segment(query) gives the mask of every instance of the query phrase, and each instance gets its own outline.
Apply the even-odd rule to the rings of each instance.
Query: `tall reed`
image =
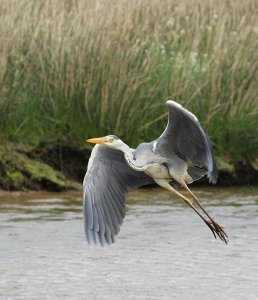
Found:
[[[85,1],[39,0],[10,0],[0,2],[0,125],[1,135],[7,139],[36,143],[43,141],[68,140],[83,140],[88,137],[114,133],[133,145],[143,140],[150,140],[161,134],[166,122],[166,109],[164,105],[166,99],[174,99],[194,112],[210,135],[215,145],[216,154],[226,157],[233,162],[245,159],[251,161],[257,159],[258,139],[258,109],[257,86],[258,55],[257,36],[258,30],[256,22],[254,1],[184,0],[130,0]]]

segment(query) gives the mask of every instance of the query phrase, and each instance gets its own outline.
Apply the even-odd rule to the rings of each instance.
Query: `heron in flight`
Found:
[[[99,138],[88,139],[87,142],[96,144],[92,150],[83,184],[83,208],[84,226],[86,237],[88,243],[103,246],[114,243],[115,237],[119,232],[125,216],[125,197],[128,192],[142,186],[155,183],[176,195],[196,212],[212,232],[215,238],[220,238],[223,242],[228,243],[228,237],[223,228],[213,220],[190,189],[187,185],[207,174],[210,183],[216,184],[217,178],[217,171],[210,141],[200,124],[196,116],[176,102],[170,100],[166,102],[168,109],[168,124],[162,135],[152,142],[142,143],[135,149],[131,148],[115,135],[110,135]],[[187,191],[188,197],[176,190],[176,186],[181,186]]]

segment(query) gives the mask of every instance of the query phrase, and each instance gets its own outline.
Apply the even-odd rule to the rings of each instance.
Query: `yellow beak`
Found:
[[[100,137],[102,138],[97,138],[87,139],[86,142],[97,144],[103,144],[109,141],[108,138],[104,137]]]

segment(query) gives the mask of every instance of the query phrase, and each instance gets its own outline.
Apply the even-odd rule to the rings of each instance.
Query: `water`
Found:
[[[217,222],[225,227],[230,239],[228,246],[214,239],[210,231],[194,212],[168,193],[159,189],[142,189],[130,194],[127,200],[127,215],[115,245],[104,248],[89,247],[85,242],[82,219],[81,194],[74,192],[56,194],[46,193],[0,193],[0,299],[138,299],[206,299],[223,299],[242,300],[258,299],[258,190],[249,188],[223,189],[211,187],[207,189],[195,189],[196,194]]]

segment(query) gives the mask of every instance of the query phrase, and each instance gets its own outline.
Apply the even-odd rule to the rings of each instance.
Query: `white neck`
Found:
[[[120,148],[120,149],[124,154],[125,159],[128,165],[133,169],[137,171],[142,171],[146,170],[147,166],[142,166],[134,164],[137,162],[135,160],[132,152],[128,145],[127,145],[124,143],[123,143]]]

